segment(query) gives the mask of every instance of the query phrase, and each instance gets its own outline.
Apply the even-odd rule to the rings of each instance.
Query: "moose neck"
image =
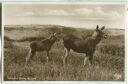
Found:
[[[97,45],[101,40],[101,36],[100,38],[97,34],[95,37],[92,35],[92,39],[94,40],[94,45]]]

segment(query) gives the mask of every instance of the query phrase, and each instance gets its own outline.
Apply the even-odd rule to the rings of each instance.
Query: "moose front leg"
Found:
[[[90,54],[89,59],[90,64],[92,64],[93,60],[93,55],[91,55]]]
[[[91,65],[93,61],[93,54],[87,54],[84,59],[84,65],[82,66],[85,66],[89,59],[89,65]]]
[[[85,66],[89,58],[89,57],[85,55],[83,67]]]

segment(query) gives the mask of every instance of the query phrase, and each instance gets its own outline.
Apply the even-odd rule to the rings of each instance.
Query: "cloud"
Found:
[[[19,14],[15,14],[15,16],[19,16],[22,17],[23,15],[23,17],[27,16],[25,17],[30,16],[35,16],[35,13],[31,11],[27,11],[29,12],[19,13],[21,14],[17,13]]]
[[[80,9],[76,9],[75,12],[76,14],[83,15],[87,15],[92,13],[93,11],[91,9],[85,8],[78,8]]]
[[[110,13],[111,16],[115,17],[119,17],[123,16],[116,11],[114,11]]]
[[[96,17],[107,19],[117,19],[122,17],[122,15],[120,13],[115,10],[116,11],[105,12],[101,7],[97,7],[97,9],[96,7],[94,11],[96,11],[92,14],[95,14]]]
[[[110,11],[108,12],[103,9],[105,8],[98,6],[100,7],[91,8],[87,8],[83,7],[72,10],[57,9],[47,9],[40,11],[32,12],[34,11],[26,11],[25,13],[21,13],[18,15],[16,16],[27,16],[25,17],[29,16],[33,16],[31,17],[36,16],[40,17],[43,16],[71,16],[84,17],[84,19],[88,19],[93,20],[97,19],[104,20],[112,20],[122,18],[122,15],[118,12],[116,10]]]
[[[90,8],[92,9],[86,8],[81,8],[74,10],[74,15],[77,16],[84,16],[85,19],[96,20],[94,19],[107,20],[112,20],[122,18],[122,15],[118,12],[116,10],[114,11],[110,11],[108,12],[104,11],[102,7],[97,7],[95,8]]]
[[[27,16],[25,17],[30,16],[67,16],[71,14],[64,10],[58,10],[48,9],[47,10],[32,12],[34,11],[26,11],[28,12],[18,14],[17,16]]]
[[[101,7],[96,7],[94,11],[96,12],[93,14],[97,13],[95,14],[106,16],[108,14],[106,13],[105,13]]]
[[[24,15],[32,16],[36,14],[33,12],[25,12],[27,13]]]
[[[70,14],[66,11],[64,10],[52,10],[50,9],[46,11],[46,14],[49,15],[53,15],[66,16]]]

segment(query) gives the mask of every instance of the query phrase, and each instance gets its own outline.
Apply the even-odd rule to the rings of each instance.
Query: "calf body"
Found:
[[[55,42],[57,39],[55,36],[55,34],[52,34],[54,35],[49,38],[41,41],[35,41],[31,43],[30,44],[30,49],[28,55],[26,59],[26,63],[35,55],[37,51],[46,51],[47,55],[47,61],[48,63],[49,53],[49,52],[52,46]]]
[[[30,49],[31,47],[32,51],[45,51],[43,50],[49,51],[50,50],[52,45],[53,45],[54,42],[52,42],[48,39],[42,41],[38,41],[32,42],[30,45]]]

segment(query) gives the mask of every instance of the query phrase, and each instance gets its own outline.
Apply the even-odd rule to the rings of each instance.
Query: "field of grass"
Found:
[[[51,33],[55,31],[59,32],[60,31],[65,34],[71,33],[72,32],[78,35],[75,36],[77,36],[84,39],[84,37],[92,32],[92,30],[82,29],[78,29],[66,28],[62,28],[60,25],[57,30],[50,28],[5,28],[4,49],[4,79],[5,81],[10,80],[27,80],[48,81],[46,80],[53,81],[57,80],[60,81],[66,80],[75,81],[106,81],[104,80],[113,81],[124,81],[125,77],[124,70],[125,65],[124,42],[124,33],[123,34],[111,35],[106,39],[103,40],[97,45],[96,50],[94,55],[93,64],[91,65],[87,64],[84,68],[83,65],[83,60],[85,55],[81,53],[77,53],[73,51],[72,50],[67,58],[67,63],[66,65],[62,65],[62,57],[64,54],[64,47],[61,40],[60,42],[54,44],[50,52],[50,59],[48,63],[46,61],[46,53],[44,52],[37,52],[36,54],[31,61],[31,63],[27,66],[25,66],[25,59],[28,53],[29,42],[34,40],[30,38],[40,38],[35,40],[37,40],[46,38],[50,35],[48,34]],[[119,31],[123,32],[125,31],[116,29],[113,31]]]

